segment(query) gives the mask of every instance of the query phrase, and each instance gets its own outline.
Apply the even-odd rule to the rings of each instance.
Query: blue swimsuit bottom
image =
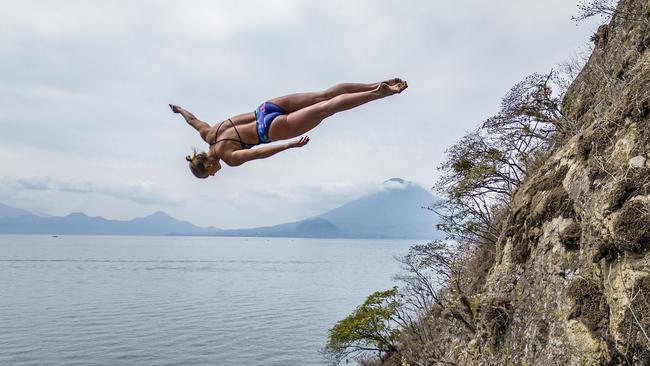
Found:
[[[270,143],[271,141],[269,137],[269,131],[272,121],[278,116],[288,114],[281,107],[274,103],[270,102],[264,102],[255,110],[257,123],[257,132],[260,144],[265,143]]]

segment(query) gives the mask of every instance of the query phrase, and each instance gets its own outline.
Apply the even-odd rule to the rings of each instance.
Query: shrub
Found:
[[[332,364],[336,364],[348,357],[358,357],[368,353],[375,354],[380,358],[397,351],[396,342],[399,325],[396,321],[397,310],[401,305],[397,295],[397,286],[389,290],[376,292],[368,296],[365,302],[361,305],[350,315],[336,324],[329,332],[329,340],[325,348],[325,352]]]

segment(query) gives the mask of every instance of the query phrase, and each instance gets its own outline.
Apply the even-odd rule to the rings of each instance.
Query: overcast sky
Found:
[[[117,219],[128,219],[160,210],[197,224],[229,228],[276,224],[318,214],[364,194],[380,189],[381,181],[398,176],[430,188],[447,147],[498,109],[501,96],[515,83],[532,72],[546,72],[583,49],[597,26],[593,23],[575,24],[570,17],[576,13],[575,0],[511,0],[397,1],[393,0],[261,1],[22,1],[1,1],[0,48],[0,203],[60,216],[75,211]],[[166,106],[171,102],[183,106],[211,124],[253,109],[263,101],[283,94],[323,89],[339,81],[372,82],[394,77],[407,79],[410,87],[403,94],[380,100],[330,118],[311,132],[311,144],[235,168],[226,167],[210,180],[194,179],[184,158],[193,148],[207,148],[196,132]]]

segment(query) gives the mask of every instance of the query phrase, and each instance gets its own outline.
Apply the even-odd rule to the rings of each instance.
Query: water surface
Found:
[[[319,353],[326,341],[328,329],[352,311],[373,291],[390,288],[393,284],[391,277],[399,268],[394,256],[404,254],[415,241],[173,237],[0,236],[0,365],[323,365],[324,361]]]

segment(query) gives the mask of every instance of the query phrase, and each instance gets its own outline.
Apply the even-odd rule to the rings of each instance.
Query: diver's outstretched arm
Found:
[[[262,159],[266,158],[288,149],[301,147],[306,145],[310,139],[307,135],[301,138],[284,144],[258,147],[252,149],[231,151],[225,153],[222,159],[224,162],[230,166],[237,166],[251,160]]]
[[[177,113],[182,115],[188,124],[195,128],[201,135],[203,139],[207,142],[206,137],[208,132],[211,126],[207,123],[198,119],[190,112],[177,105],[169,104],[170,107],[174,113]]]

